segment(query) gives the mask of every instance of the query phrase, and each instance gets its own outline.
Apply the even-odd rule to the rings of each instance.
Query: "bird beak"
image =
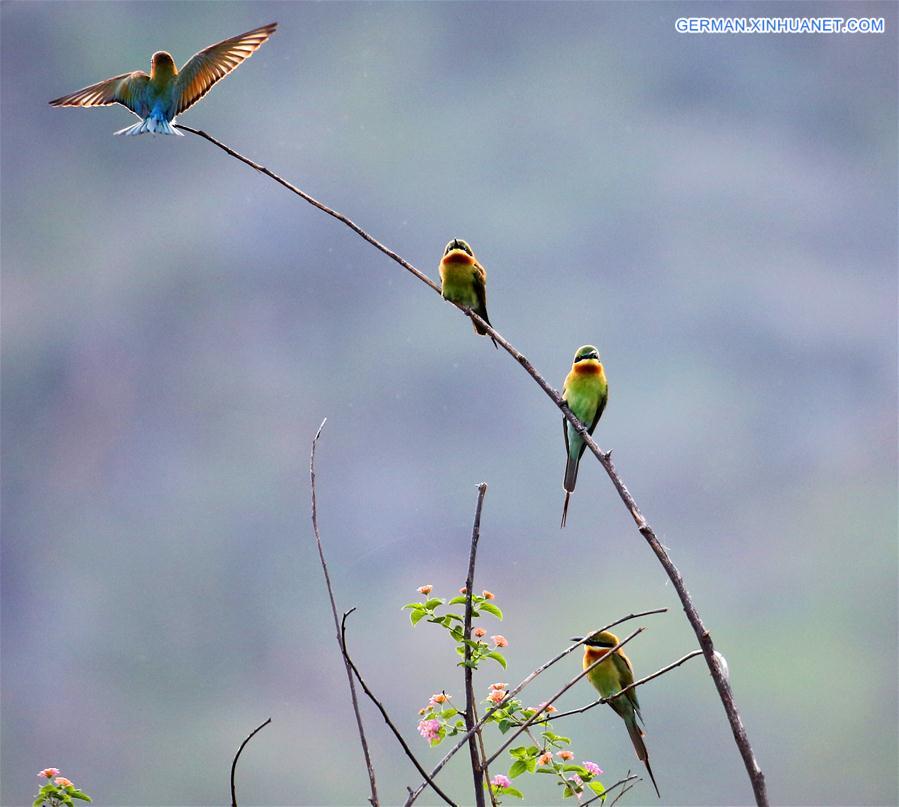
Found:
[[[461,246],[457,238],[452,241],[452,248],[455,249],[461,249]]]
[[[571,637],[569,641],[574,642],[580,642],[582,641],[584,637]]]

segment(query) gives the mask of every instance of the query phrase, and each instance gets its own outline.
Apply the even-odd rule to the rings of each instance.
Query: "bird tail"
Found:
[[[473,320],[472,322],[475,332],[480,336],[486,335],[489,333],[485,329]],[[481,309],[475,311],[483,320],[489,324],[489,320],[485,309]],[[494,337],[491,335],[490,337],[496,349],[498,349],[498,345]]]
[[[570,492],[566,490],[565,495],[563,506],[563,510],[560,528],[564,528],[566,524],[567,514],[570,496]]]
[[[565,527],[570,496],[575,489],[578,471],[580,456],[574,457],[569,455],[567,461],[563,483],[563,488],[565,492],[561,528]]]
[[[134,136],[146,133],[183,136],[183,133],[174,128],[171,123],[163,118],[158,118],[151,115],[135,124],[117,131],[113,134],[118,135]]]
[[[660,795],[649,761],[648,754],[643,738],[643,733],[637,724],[636,717],[632,715],[629,719],[625,718],[625,722],[638,759],[644,763],[655,790],[659,799]]]

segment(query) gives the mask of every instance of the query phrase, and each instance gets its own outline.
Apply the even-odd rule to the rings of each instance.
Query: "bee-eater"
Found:
[[[575,416],[586,426],[588,433],[592,434],[604,410],[608,397],[608,386],[604,370],[597,348],[591,345],[586,345],[579,348],[575,355],[572,367],[564,382],[562,396]],[[567,456],[567,461],[563,484],[565,494],[561,526],[565,526],[570,495],[575,489],[579,463],[586,446],[583,436],[563,417],[563,427]]]
[[[490,324],[486,308],[486,271],[478,262],[469,244],[461,239],[454,239],[447,244],[439,266],[442,296],[449,301],[469,308],[486,322]],[[486,331],[473,321],[475,331],[480,335],[486,335]],[[494,346],[499,347],[491,335]]]
[[[616,650],[609,656],[609,649],[615,647],[619,642],[618,636],[608,631],[600,631],[591,635],[584,643],[583,670],[600,661],[586,676],[602,698],[610,698],[634,682],[633,668],[630,660],[620,648]],[[650,766],[647,749],[643,740],[644,733],[638,725],[638,719],[642,722],[636,690],[631,688],[625,694],[609,701],[609,705],[624,721],[638,759],[644,763],[658,797],[661,797]],[[580,641],[579,637],[570,641]]]
[[[115,76],[49,102],[52,106],[72,106],[85,107],[104,106],[119,103],[141,118],[141,122],[117,131],[115,135],[138,135],[147,132],[169,135],[183,135],[171,126],[177,115],[183,112],[206,94],[216,82],[223,78],[254,53],[275,31],[278,23],[272,23],[212,45],[197,53],[178,70],[171,55],[166,50],[153,53],[149,77],[144,71],[136,71]]]

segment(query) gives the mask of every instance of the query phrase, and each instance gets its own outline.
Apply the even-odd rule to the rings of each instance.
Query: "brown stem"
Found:
[[[348,680],[352,705],[355,716],[370,784],[370,796],[369,801],[373,807],[378,807],[379,803],[375,774],[358,704],[352,670],[348,662],[342,639],[338,614],[327,564],[324,557],[318,524],[317,511],[315,464],[316,446],[327,419],[325,417],[312,441],[310,460],[311,514],[313,529],[333,616],[337,641],[340,648]]]
[[[271,722],[271,718],[269,718],[253,730],[243,741],[239,747],[233,759],[231,767],[230,778],[231,801],[232,807],[237,807],[236,786],[236,768],[238,760],[245,747],[254,736],[263,728]]]
[[[411,761],[420,774],[424,777],[427,784],[451,807],[456,807],[455,803],[449,798],[429,776],[417,759],[391,719],[382,703],[372,692],[348,653],[346,641],[346,619],[357,609],[353,608],[343,614],[341,622],[341,641],[345,660],[366,694],[379,710],[386,724],[390,728],[406,755]]]
[[[576,418],[558,393],[543,377],[525,356],[490,325],[467,307],[456,306],[517,361],[553,402],[581,435],[586,445],[603,466],[641,533],[659,560],[673,584],[689,622],[698,639],[730,724],[734,739],[742,758],[753,789],[756,802],[759,807],[767,807],[768,799],[764,775],[757,762],[726,676],[716,660],[711,637],[703,623],[678,570],[657,538],[612,464],[611,451],[604,454],[588,433],[586,426]],[[347,217],[315,199],[268,169],[250,160],[201,130],[177,124],[179,128],[204,138],[230,155],[269,177],[317,208],[340,221],[377,249],[389,257],[436,292],[440,294],[440,287],[425,274],[376,239]]]
[[[472,627],[472,593],[477,549],[480,533],[480,522],[483,502],[487,489],[487,483],[479,483],[478,488],[478,495],[472,533],[468,570],[465,589],[466,600],[464,618],[464,661],[465,711],[464,716],[468,739],[471,766],[475,792],[475,803],[477,807],[484,807],[483,771],[476,738],[475,698],[473,687],[473,674],[470,639]]]

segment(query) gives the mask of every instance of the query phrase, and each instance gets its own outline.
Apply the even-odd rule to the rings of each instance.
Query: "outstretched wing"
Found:
[[[68,95],[56,99],[49,102],[52,106],[69,106],[88,107],[103,106],[119,103],[135,112],[141,96],[143,88],[149,78],[144,71],[134,71],[109,78]]]
[[[223,78],[249,57],[270,37],[277,27],[277,23],[272,23],[205,48],[193,56],[181,69],[177,77],[174,95],[176,106],[176,114],[183,112],[206,94],[216,82]]]

